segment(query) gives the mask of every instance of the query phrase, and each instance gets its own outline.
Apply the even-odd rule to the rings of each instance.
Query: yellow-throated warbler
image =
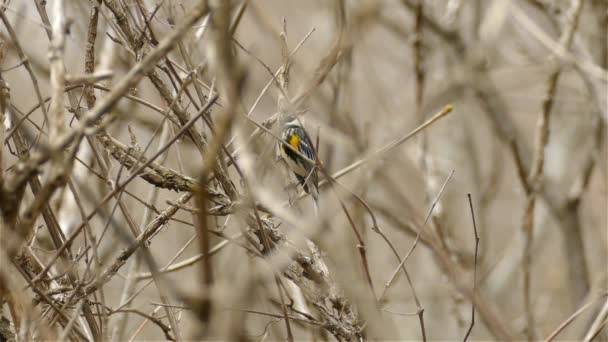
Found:
[[[303,189],[313,197],[316,212],[318,201],[318,179],[317,170],[315,166],[315,158],[313,146],[309,136],[302,125],[300,121],[297,117],[290,115],[283,121],[285,122],[281,138],[282,141],[290,146],[302,155],[299,155],[282,143],[279,144],[279,149],[282,157],[295,175]],[[304,155],[308,160],[303,160]]]

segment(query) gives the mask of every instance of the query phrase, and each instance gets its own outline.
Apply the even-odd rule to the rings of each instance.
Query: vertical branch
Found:
[[[93,4],[93,8],[91,10],[87,32],[87,40],[85,50],[85,74],[92,74],[95,70],[95,50],[96,45],[95,43],[97,35],[98,20],[101,0],[98,0],[98,2]],[[93,108],[96,100],[94,91],[92,86],[86,85],[84,89],[87,105],[89,109]]]
[[[4,144],[6,133],[5,131],[10,128],[5,124],[5,121],[8,125],[8,121],[6,121],[6,115],[9,103],[7,97],[9,93],[5,91],[4,82],[2,82],[0,90],[0,196],[2,192],[4,180],[4,163],[3,159]],[[0,66],[3,66],[4,58],[6,54],[6,42],[0,37]]]
[[[534,329],[535,325],[533,310],[531,300],[531,285],[532,243],[536,202],[537,196],[541,190],[542,180],[545,161],[545,150],[549,140],[550,124],[550,116],[552,112],[559,76],[562,69],[558,67],[552,73],[549,78],[547,92],[542,107],[542,111],[537,121],[534,151],[534,159],[529,178],[530,189],[527,193],[527,198],[522,229],[525,235],[525,240],[522,264],[523,270],[523,276],[524,306],[526,321],[526,333],[529,342],[535,339]],[[583,3],[583,0],[573,0],[570,11],[567,13],[569,21],[560,38],[560,45],[567,50],[572,42],[573,35],[576,29]]]
[[[284,294],[279,275],[276,272],[274,277],[277,288],[279,295],[282,311],[283,317],[285,322],[287,334],[287,341],[292,342],[294,341],[293,333],[292,332],[290,320],[289,316],[287,312],[287,306],[285,302]],[[264,229],[260,224],[260,230]]]
[[[423,47],[423,16],[424,0],[417,0],[415,10],[415,27],[414,25],[415,36],[413,44],[415,83],[415,113],[417,120],[417,124],[422,124],[424,121],[424,114],[422,110],[425,77],[423,67],[422,51]],[[428,177],[427,152],[426,132],[421,132],[418,143],[418,163],[425,178]]]
[[[475,244],[474,261],[473,286],[473,296],[475,296],[476,290],[477,274],[477,270],[478,250],[480,237],[479,237],[477,228],[476,224],[475,215],[471,197],[471,193],[467,194],[472,220],[474,231]],[[467,341],[470,334],[475,323],[475,303],[476,302],[472,301],[471,306],[471,323],[463,340],[463,342]]]
[[[287,22],[285,18],[283,18],[282,27],[280,34],[282,64],[281,68],[278,73],[277,80],[280,87],[281,88],[278,97],[278,109],[282,116],[288,109],[288,104],[290,100],[288,97],[289,95],[288,90],[290,78],[290,69],[291,63],[287,43]]]
[[[65,43],[65,34],[67,27],[65,15],[64,0],[58,0],[54,2],[53,11],[52,34],[49,61],[50,59],[50,82],[52,90],[52,95],[49,110],[49,141],[52,145],[56,140],[63,135],[65,128],[64,102],[65,72],[65,67],[63,62]],[[58,156],[54,156],[55,164],[52,168],[59,172],[63,169],[61,161]]]
[[[230,50],[230,3],[218,3],[213,9],[209,22],[210,47],[208,56],[212,71],[216,72],[223,93],[226,97],[227,105],[214,128],[214,137],[205,152],[205,162],[200,173],[200,182],[205,187],[212,172],[216,168],[215,177],[222,176],[227,177],[227,175],[219,175],[218,172],[225,172],[221,169],[216,169],[218,162],[219,157],[236,115],[238,98],[242,79],[242,75]],[[199,211],[197,218],[199,229],[199,244],[203,255],[208,255],[210,247],[210,236],[208,224],[207,203],[207,192],[199,191],[196,198]],[[198,312],[199,318],[204,324],[209,324],[211,317],[211,296],[210,292],[213,282],[211,258],[206,257],[201,267],[201,276],[205,291],[203,304]],[[207,325],[202,329],[208,329]]]
[[[414,64],[416,80],[415,89],[415,107],[418,124],[424,123],[424,114],[422,110],[425,77],[423,69],[422,55],[423,43],[423,18],[424,0],[417,0],[415,12],[415,39],[413,44],[414,50]],[[418,161],[424,178],[428,185],[428,169],[427,160],[428,150],[427,145],[426,132],[422,131],[420,135],[418,143]],[[421,328],[423,340],[426,342],[426,335],[423,317],[424,311],[416,298],[417,311]],[[429,189],[427,187],[427,195]]]
[[[203,324],[203,329],[208,329],[207,325],[210,319],[211,305],[211,296],[209,293],[213,284],[213,272],[211,260],[209,256],[210,244],[210,235],[208,222],[207,203],[207,192],[204,190],[207,184],[204,179],[201,179],[202,183],[202,190],[197,192],[195,195],[196,205],[198,209],[195,222],[197,226],[199,244],[201,253],[204,257],[202,264],[201,262],[200,283],[202,284],[203,292],[204,293],[202,302],[198,312],[199,318]]]

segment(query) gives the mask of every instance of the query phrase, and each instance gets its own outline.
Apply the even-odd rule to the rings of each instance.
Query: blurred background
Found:
[[[177,213],[145,244],[158,268],[176,266],[153,282],[149,258],[138,252],[88,298],[105,340],[164,340],[169,337],[147,315],[170,327],[177,323],[182,340],[288,340],[281,307],[282,291],[296,301],[291,309],[308,312],[310,320],[328,323],[319,308],[306,302],[296,284],[283,274],[283,269],[248,250],[255,247],[243,234],[250,226],[251,203],[270,209],[260,214],[300,250],[308,238],[316,244],[335,284],[355,309],[366,340],[423,340],[419,311],[423,310],[424,338],[431,340],[461,340],[471,324],[472,299],[476,304],[476,319],[469,340],[544,340],[581,307],[586,307],[555,339],[576,341],[591,337],[608,320],[608,269],[606,123],[608,116],[608,3],[602,0],[572,1],[517,0],[373,1],[262,1],[212,2],[212,8],[228,7],[233,34],[226,44],[232,61],[214,61],[214,51],[222,47],[207,30],[208,15],[183,35],[179,44],[153,66],[158,82],[149,73],[111,109],[117,120],[105,126],[109,137],[150,158],[179,131],[178,120],[163,120],[171,104],[158,88],[161,82],[184,110],[194,117],[211,92],[220,96],[207,118],[217,126],[230,111],[236,112],[224,145],[235,157],[244,177],[223,154],[225,172],[242,200],[230,202],[231,211],[207,218],[207,225],[220,233],[210,237],[213,287],[201,285],[201,247],[194,199],[178,207]],[[190,14],[195,1],[65,1],[64,16],[68,23],[64,57],[66,78],[84,75],[90,15],[99,5],[94,70],[111,76],[93,80],[98,104],[122,77]],[[134,241],[129,224],[142,230],[183,195],[137,176],[93,218],[71,246],[73,261],[50,269],[59,276],[70,267],[89,285]],[[70,236],[102,199],[133,172],[101,141],[83,140],[69,176],[71,183],[56,190],[49,203],[65,236]],[[313,214],[309,196],[296,201],[294,193],[303,193],[276,154],[281,122],[267,125],[273,134],[260,132],[256,125],[288,112],[297,112],[314,140],[318,139],[318,156],[328,174],[334,174],[362,158],[369,162],[321,190],[319,218]],[[22,126],[30,148],[43,151],[49,130],[28,73],[5,24],[0,36],[3,42],[2,76],[10,90],[11,113],[4,120],[5,133],[32,110]],[[55,21],[54,1],[4,1],[4,12],[39,83],[43,99],[52,95],[50,44],[41,7],[47,6],[49,22]],[[190,139],[183,136],[155,161],[183,176],[198,180],[205,160]],[[48,264],[55,250],[41,215],[34,224],[35,234],[23,244],[42,266]],[[336,339],[329,328],[291,320],[294,340]],[[412,138],[385,153],[376,153],[380,147],[405,136],[449,104],[454,110]],[[183,294],[198,295],[213,302],[209,320],[204,323]],[[16,173],[15,141],[7,138],[2,151],[4,173]],[[72,287],[62,294],[48,294],[72,316],[81,309],[70,298]],[[136,51],[115,16],[120,13],[143,43]],[[69,131],[76,123],[74,104],[65,96],[65,129]],[[208,143],[216,135],[202,119],[193,126]],[[77,106],[87,112],[87,94],[82,86],[73,91]],[[32,315],[48,322],[49,306],[43,302],[34,306]],[[479,252],[475,258],[475,236],[467,193],[471,195],[479,238]],[[26,336],[43,338],[49,329],[32,323]],[[287,55],[291,66],[287,80],[271,74],[283,67]],[[46,162],[38,176],[44,184],[52,176],[53,166]],[[29,188],[21,205],[21,213],[37,198]],[[411,282],[398,269],[399,261],[415,246],[405,263]],[[213,181],[209,186],[228,199],[225,189]],[[236,96],[229,95],[227,84],[237,85]],[[13,323],[7,303],[1,313]],[[370,294],[366,268],[371,278],[375,298]],[[607,340],[606,328],[595,339]],[[368,260],[360,258],[362,241]],[[167,307],[177,320],[170,323]],[[30,288],[22,295],[35,297]]]

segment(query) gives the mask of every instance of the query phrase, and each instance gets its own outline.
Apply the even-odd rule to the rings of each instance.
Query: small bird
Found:
[[[314,203],[315,215],[318,211],[318,176],[317,169],[315,165],[315,154],[312,143],[309,136],[302,125],[300,121],[296,116],[291,115],[286,118],[281,137],[282,143],[279,143],[279,149],[282,157],[286,162],[288,166],[295,175],[303,189],[312,196]],[[286,143],[301,154],[298,154],[284,144]],[[302,156],[306,157],[309,160],[303,160]]]

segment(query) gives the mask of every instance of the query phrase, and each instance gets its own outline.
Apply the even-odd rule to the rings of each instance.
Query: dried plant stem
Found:
[[[466,273],[465,269],[459,264],[452,260],[452,258],[445,250],[436,239],[424,234],[420,234],[420,241],[433,252],[440,268],[451,280],[455,288],[464,296],[474,303],[478,313],[482,321],[496,340],[515,340],[514,334],[509,330],[508,326],[501,318],[496,309],[491,302],[486,301],[482,295],[478,292],[474,294],[469,285],[462,281],[460,276]],[[405,219],[401,213],[397,214],[383,210],[385,207],[379,207],[375,209],[379,212],[395,226],[411,235],[410,229],[420,233],[423,223],[423,218],[417,218],[412,221]],[[404,196],[401,192],[396,194],[401,197]],[[402,203],[406,200],[401,198]],[[412,225],[414,228],[407,228]]]
[[[0,126],[0,340],[137,340],[157,337],[176,341],[200,339],[319,340],[361,341],[383,339],[536,339],[545,326],[553,326],[548,342],[565,336],[595,340],[608,323],[607,293],[590,296],[592,278],[603,275],[598,253],[589,253],[589,247],[603,248],[601,231],[584,229],[604,222],[605,156],[606,103],[602,98],[607,79],[608,43],[603,34],[608,18],[606,0],[492,2],[452,0],[433,4],[420,0],[350,2],[337,0],[328,6],[289,5],[311,20],[280,18],[283,7],[248,1],[132,1],[118,0],[5,2],[0,10]],[[297,185],[285,190],[274,153],[278,143],[320,173],[320,212],[296,202],[309,195]],[[297,143],[281,141],[279,131],[286,115],[307,116],[317,124],[313,158],[305,159]],[[469,211],[459,209],[465,197],[446,195],[469,189],[452,174],[437,180],[437,166],[470,158],[475,165],[461,176],[483,187],[476,201],[468,194]],[[456,100],[477,129],[462,131],[454,125],[438,138],[449,145],[436,146],[430,126],[448,116]],[[467,233],[451,242],[426,225],[455,225],[473,221],[474,254]],[[522,208],[521,233],[505,246],[504,215]],[[550,287],[557,271],[536,264],[561,255],[566,258],[560,271],[568,277],[568,286]],[[549,237],[546,222],[554,223],[563,245],[535,248]],[[540,95],[536,129],[527,131],[529,104]],[[523,298],[519,309],[502,305],[510,297]],[[429,260],[411,256],[420,242]],[[268,112],[268,91],[274,86],[276,99]],[[414,156],[401,148],[414,140]],[[308,45],[315,25],[320,36]],[[192,330],[187,315],[200,320]],[[454,313],[435,314],[447,305]],[[384,272],[388,281],[375,291]],[[440,204],[449,215],[435,215]],[[538,75],[548,83],[537,89]],[[182,281],[196,279],[193,290]],[[580,117],[555,115],[575,111]],[[502,146],[513,161],[503,160]],[[414,128],[393,126],[408,121]],[[402,131],[387,139],[386,131]],[[524,194],[517,202],[517,185]]]
[[[199,111],[199,113],[192,118],[189,123],[185,125],[162,147],[149,159],[133,172],[127,179],[116,186],[114,190],[109,193],[99,201],[95,209],[90,212],[86,217],[86,220],[82,224],[75,228],[73,233],[68,237],[64,243],[51,258],[49,263],[39,275],[35,278],[34,282],[44,275],[57,259],[57,258],[81,232],[86,225],[86,222],[93,218],[98,212],[103,204],[107,203],[113,196],[121,191],[147,167],[157,158],[165,152],[175,141],[181,137],[192,124],[200,118],[209,107],[213,105],[217,99],[217,96],[213,96],[210,100],[208,104]]]
[[[31,206],[26,209],[16,229],[23,237],[31,236],[33,232],[31,228],[36,217],[41,213],[51,237],[52,241],[56,249],[66,244],[55,214],[46,199],[50,198],[54,190],[58,186],[65,182],[57,180],[58,175],[54,175],[51,180],[43,186],[37,176],[30,179],[28,181],[33,193],[38,196]],[[83,308],[83,312],[93,337],[100,338],[100,332],[89,306],[86,304]],[[24,159],[29,157],[27,150],[25,138],[20,130],[12,137],[19,151],[20,158]],[[77,273],[72,270],[68,270],[67,277],[72,286],[79,283]],[[72,259],[71,251],[65,249],[56,255],[62,257],[62,263]],[[14,244],[10,246],[9,256],[14,257],[20,247],[20,244]],[[40,274],[46,274],[47,269]],[[35,284],[35,280],[30,283]]]
[[[474,211],[471,197],[471,193],[467,194],[472,220],[474,231],[475,246],[473,278],[473,295],[475,295],[477,286],[477,265],[478,251],[480,238],[478,234]],[[476,303],[472,302],[471,313],[471,322],[469,327],[463,339],[463,342],[467,341],[474,326],[475,322],[475,304]]]
[[[98,6],[94,6],[91,16],[88,28],[87,40],[88,40],[87,50],[85,54],[85,72],[90,74],[94,71],[95,45],[95,41],[97,25]],[[139,230],[133,222],[126,207],[120,198],[121,192],[116,197],[118,205],[122,213],[126,218],[134,237],[136,237],[140,234]],[[100,157],[100,153],[97,151],[97,147],[88,136],[87,139],[95,155],[99,166],[104,174],[109,173],[105,163]],[[76,98],[76,94],[70,90],[68,93],[71,105],[75,110],[76,114],[79,119],[83,117],[79,104],[80,100]],[[43,2],[36,2],[37,9],[43,22],[48,23],[48,17],[46,13],[46,9]],[[86,88],[85,92],[87,96],[87,103],[90,109],[94,108],[95,101],[95,97],[91,88]],[[173,328],[177,337],[179,338],[179,329],[171,311],[167,311],[171,325]],[[167,301],[166,296],[163,291],[162,286],[157,279],[154,279],[162,300]],[[98,128],[100,132],[97,136],[102,143],[108,135],[100,125]],[[104,320],[107,320],[107,316],[104,314]],[[54,39],[53,37],[49,35],[49,39]],[[103,290],[101,293],[103,303]]]
[[[342,210],[347,218],[350,226],[356,238],[358,244],[356,246],[360,256],[362,266],[370,292],[370,295],[376,303],[378,300],[375,293],[372,277],[370,272],[368,260],[367,256],[367,252],[365,243],[351,215],[337,192],[334,188],[332,179],[328,177],[330,186],[339,202]]]
[[[605,303],[596,317],[593,321],[584,337],[583,341],[588,342],[592,341],[602,329],[606,324],[608,316],[608,299],[606,299]],[[603,297],[607,296],[605,293]]]
[[[341,189],[346,191],[358,202],[365,208],[372,220],[372,230],[378,234],[379,234],[389,247],[399,263],[402,259],[394,245],[380,227],[374,214],[370,206],[362,198],[335,179],[325,173],[324,175],[327,179],[331,179],[333,184],[340,186]],[[417,308],[416,316],[418,316],[421,327],[421,333],[424,340],[426,337],[426,331],[424,327],[424,317],[423,319],[424,310],[421,305],[420,301],[410,276],[404,264],[402,264],[401,269],[403,270],[415,301]],[[381,298],[379,298],[377,302],[381,305]]]
[[[207,7],[203,3],[191,9],[190,14],[173,30],[148,54],[127,73],[120,81],[115,84],[113,88],[104,99],[97,104],[94,108],[83,117],[78,126],[68,133],[55,143],[53,148],[46,152],[31,157],[29,161],[24,165],[21,173],[13,180],[11,190],[22,185],[40,165],[49,160],[50,156],[58,150],[62,150],[72,143],[79,144],[82,138],[90,132],[89,127],[93,125],[117,103],[126,92],[144,77],[144,71],[164,56],[169,50],[173,48],[179,38],[185,34],[191,27],[196,22],[207,12]]]
[[[203,254],[198,254],[191,257],[178,263],[168,265],[159,272],[163,273],[170,273],[178,271],[191,266],[200,261],[217,253],[230,244],[230,240],[225,240],[215,245],[215,246],[210,249],[207,255]],[[142,280],[151,278],[151,273],[141,273],[137,275],[137,280]],[[237,235],[232,237],[233,240],[243,235],[239,232]]]
[[[607,292],[600,296],[600,297],[590,301],[582,306],[577,310],[557,327],[545,340],[545,342],[551,342],[569,325],[578,317],[584,312],[590,308],[594,304],[595,304],[598,299],[602,299],[608,296]],[[589,341],[586,336],[585,341]]]
[[[443,109],[428,120],[414,129],[406,135],[384,145],[365,157],[352,163],[348,166],[338,171],[331,176],[336,179],[357,169],[363,165],[375,159],[399,146],[428,127],[429,126],[437,121],[451,112],[453,108],[451,105],[446,105]]]
[[[207,213],[208,200],[207,199],[206,192],[200,191],[195,194],[196,208],[198,209],[195,218],[195,224],[197,227],[197,233],[201,254],[208,255],[210,248],[210,238],[209,217]],[[201,292],[206,293],[210,292],[214,281],[213,270],[211,260],[211,258],[205,258],[200,265],[200,284],[203,286]],[[211,295],[205,295],[202,303],[197,311],[198,317],[202,324],[202,329],[207,330],[209,325],[212,307]],[[206,182],[206,175],[200,178],[202,182]],[[217,160],[214,158],[210,160]]]
[[[415,19],[414,28],[415,36],[413,44],[415,84],[415,94],[414,98],[417,121],[418,125],[424,123],[424,113],[422,110],[423,98],[424,94],[425,76],[423,66],[423,18],[424,0],[417,0],[415,7]],[[425,179],[429,177],[428,172],[428,167],[426,159],[428,156],[427,142],[425,132],[422,131],[418,139],[418,163]]]
[[[43,103],[42,96],[37,78],[31,66],[30,62],[28,58],[23,51],[16,34],[4,12],[6,8],[4,4],[0,7],[0,17],[12,40],[21,62],[27,71],[34,88],[38,101],[38,102],[45,117],[48,121],[48,116],[46,107],[42,105]]]
[[[523,271],[523,281],[524,305],[526,321],[526,334],[529,342],[535,340],[535,323],[531,298],[531,275],[532,253],[532,241],[536,203],[536,199],[541,187],[545,161],[545,150],[549,140],[550,124],[550,116],[552,112],[554,100],[561,68],[558,67],[549,77],[547,93],[542,107],[542,111],[538,118],[535,142],[534,162],[531,168],[529,180],[530,187],[527,193],[527,200],[522,228],[525,235],[524,256],[522,261]],[[569,14],[569,22],[567,26],[564,30],[560,39],[561,46],[568,49],[572,41],[573,35],[576,29],[583,3],[583,0],[573,0]]]
[[[431,207],[412,245],[406,254],[392,274],[388,281],[385,283],[385,287],[383,293],[380,298],[382,298],[385,296],[386,292],[391,285],[396,276],[400,269],[405,263],[417,245],[423,232],[426,225],[433,212],[433,210],[439,201],[446,187],[449,182],[455,171],[453,169],[446,179],[435,198],[431,205]]]
[[[108,282],[125,263],[130,257],[140,247],[166,223],[171,216],[175,215],[179,208],[178,206],[170,206],[153,220],[150,223],[137,239],[133,243],[120,253],[120,254],[113,263],[104,270],[92,284],[88,285],[84,288],[84,294],[87,295],[93,293],[101,286]],[[185,204],[192,196],[192,194],[188,193],[181,196],[177,203]]]
[[[418,119],[418,124],[424,123],[424,114],[422,110],[425,81],[425,75],[423,65],[423,24],[424,4],[424,0],[417,0],[416,4],[414,25],[415,37],[413,49],[414,58],[415,88],[415,101],[416,115]],[[428,149],[426,136],[426,132],[422,131],[419,137],[418,144],[418,162],[424,178],[428,181],[429,173],[427,161],[428,153]],[[418,299],[413,291],[418,310],[417,310],[421,328],[423,342],[427,341],[423,317],[424,312]],[[413,286],[408,274],[406,273],[407,280],[413,290]],[[405,272],[405,265],[402,265],[404,270]],[[428,187],[427,194],[428,196]]]
[[[54,2],[53,12],[54,18],[52,29],[53,33],[52,37],[50,53],[51,73],[50,77],[52,92],[52,97],[49,112],[49,143],[52,144],[64,134],[65,128],[64,102],[65,68],[63,60],[65,45],[65,32],[67,29],[67,25],[65,16],[64,1],[59,0]],[[61,157],[61,153],[56,153],[53,157],[53,171],[59,173],[65,172],[63,162]]]

